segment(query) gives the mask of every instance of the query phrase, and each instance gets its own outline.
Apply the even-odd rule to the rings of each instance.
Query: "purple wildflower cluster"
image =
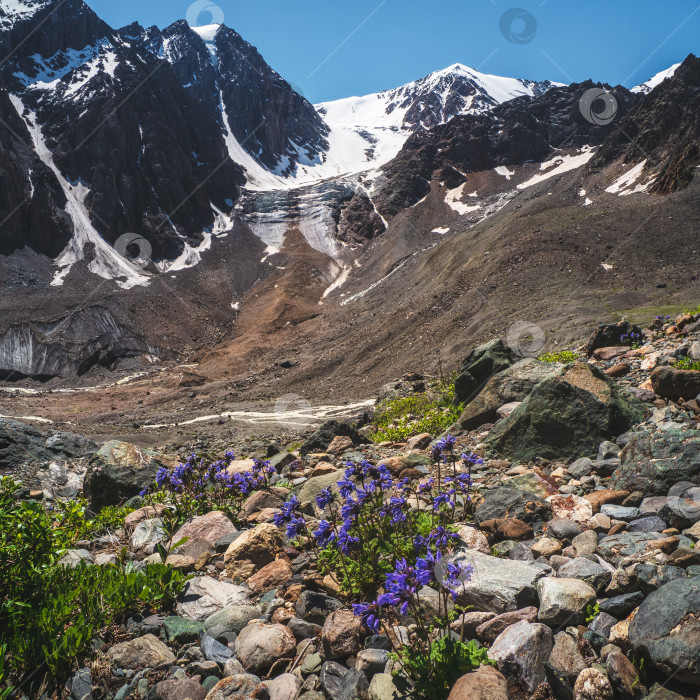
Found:
[[[639,344],[643,343],[644,337],[640,334],[635,332],[632,332],[621,335],[620,341],[624,344],[628,344],[632,345]]]
[[[141,491],[141,496],[150,496],[159,502],[170,502],[179,514],[207,513],[214,508],[223,510],[234,518],[243,499],[255,490],[270,487],[276,470],[268,461],[255,459],[251,470],[241,473],[230,473],[229,468],[235,457],[233,452],[227,451],[222,459],[211,462],[199,458],[193,453],[187,460],[173,468],[161,467],[157,471],[154,485]]]

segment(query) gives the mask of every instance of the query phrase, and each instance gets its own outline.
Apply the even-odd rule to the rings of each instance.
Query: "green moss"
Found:
[[[544,354],[538,357],[539,361],[550,363],[569,363],[574,362],[580,358],[579,354],[573,351],[561,351],[555,353],[553,352]]]

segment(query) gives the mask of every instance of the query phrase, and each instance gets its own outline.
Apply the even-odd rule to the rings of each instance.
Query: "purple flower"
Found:
[[[353,613],[357,616],[361,617],[363,624],[371,630],[375,634],[379,634],[380,626],[379,607],[377,603],[363,603],[359,604],[353,604]]]
[[[453,563],[448,563],[444,579],[445,586],[450,590],[453,599],[457,599],[460,590],[472,577],[474,570],[472,564],[460,563]]]
[[[428,545],[434,547],[438,552],[443,552],[450,548],[460,537],[455,533],[448,532],[443,526],[439,526],[428,535]]]
[[[350,534],[349,529],[350,525],[348,522],[344,523],[339,532],[338,539],[338,545],[342,553],[346,556],[348,556],[352,550],[358,547],[360,542],[359,538]]]
[[[313,533],[314,537],[317,541],[320,547],[324,547],[335,541],[336,537],[332,529],[331,523],[326,520],[320,520],[318,527]]]
[[[297,538],[301,532],[303,532],[306,528],[306,524],[305,520],[301,517],[295,516],[287,526],[286,534],[288,539],[292,540]]]
[[[336,499],[336,495],[332,491],[330,487],[322,490],[316,497],[316,502],[319,508],[322,510],[329,506]]]
[[[290,499],[283,504],[281,512],[274,515],[273,519],[276,526],[280,526],[283,524],[293,522],[296,517],[296,512],[299,508],[301,504],[296,496],[292,495]]]

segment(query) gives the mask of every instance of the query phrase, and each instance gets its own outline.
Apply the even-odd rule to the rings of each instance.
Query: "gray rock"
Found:
[[[299,617],[305,620],[323,626],[328,615],[343,606],[339,600],[323,594],[307,590],[302,592],[296,604],[296,612]]]
[[[323,663],[320,675],[320,682],[321,686],[327,695],[336,700],[339,696],[342,681],[344,677],[348,672],[347,668],[336,662],[330,661]]]
[[[582,530],[579,524],[571,520],[560,518],[555,518],[548,523],[547,530],[549,535],[565,542],[570,542],[577,536],[581,534]]]
[[[529,692],[533,692],[537,685],[545,679],[544,663],[548,660],[553,648],[553,638],[552,631],[546,625],[522,621],[508,628],[497,638],[489,651],[489,656],[498,663],[499,670],[506,676],[512,675],[518,678],[525,686]]]
[[[165,539],[166,534],[163,528],[163,521],[159,518],[152,518],[140,522],[136,527],[131,537],[130,544],[132,549],[137,552],[141,552],[147,555],[153,554],[158,543]]]
[[[614,695],[612,687],[610,682],[606,675],[598,668],[585,668],[579,675],[574,686],[574,696],[575,700],[613,700]]]
[[[524,562],[500,559],[471,550],[460,550],[449,559],[457,563],[472,564],[473,572],[471,579],[458,590],[458,603],[465,605],[471,605],[474,609],[500,613],[518,610],[537,603],[536,585],[538,580],[552,571],[550,567],[536,562]]]
[[[600,599],[598,602],[600,611],[608,613],[618,619],[623,619],[644,601],[644,594],[640,591],[636,591],[606,599]]]
[[[189,581],[177,605],[178,614],[191,620],[207,620],[216,613],[235,606],[243,606],[249,601],[250,591],[247,587],[234,584],[229,581],[221,581],[208,576],[200,576]]]
[[[554,645],[548,660],[548,664],[557,672],[565,677],[572,686],[578,675],[587,665],[578,647],[577,643],[570,635],[565,632],[558,632],[554,638]]]
[[[612,573],[600,564],[585,557],[577,557],[559,568],[558,575],[565,578],[574,578],[582,580],[594,588],[598,592],[602,591],[610,582],[612,578]]]
[[[686,481],[696,484],[700,483],[700,430],[669,430],[652,433],[641,433],[631,441],[623,451],[621,464],[614,474],[612,488],[641,492],[646,496],[667,496],[670,490],[676,483]]]
[[[463,360],[459,374],[455,382],[455,392],[457,401],[461,403],[467,403],[474,399],[490,378],[494,375],[510,367],[516,360],[515,354],[505,345],[501,339],[495,339],[472,350],[468,356]]]
[[[545,501],[535,494],[510,487],[499,487],[485,492],[483,500],[475,511],[474,519],[478,523],[493,519],[516,518],[531,525],[541,523],[549,519],[551,512],[551,506]]]
[[[229,546],[234,541],[244,533],[241,531],[236,531],[224,535],[217,540],[214,546],[215,552],[220,554],[225,553]]]
[[[295,700],[302,685],[301,679],[290,673],[284,673],[271,680],[265,682],[268,688],[270,700]]]
[[[337,489],[337,481],[343,477],[343,472],[339,469],[337,472],[333,472],[319,476],[310,478],[304,483],[299,492],[298,497],[299,501],[303,504],[311,503],[315,503],[316,496],[323,490],[331,486],[335,492]]]
[[[351,669],[341,678],[337,694],[333,700],[369,700],[369,681],[366,675],[357,669]]]
[[[383,673],[378,673],[372,677],[369,688],[369,694],[370,700],[398,700],[400,694],[394,682],[394,678],[391,674]]]
[[[69,682],[70,691],[72,700],[92,700],[92,689],[91,668],[83,668],[76,672]]]
[[[84,549],[71,549],[66,551],[63,557],[59,560],[58,564],[64,566],[74,569],[83,564],[93,564],[94,560],[90,552]]]
[[[224,677],[229,677],[229,676],[245,674],[246,673],[244,668],[238,659],[234,657],[226,661],[223,667],[223,673]]]
[[[652,662],[662,672],[682,682],[700,687],[700,623],[697,618],[700,608],[700,578],[687,578],[673,581],[652,592],[641,605],[629,628],[629,638],[634,651]]]
[[[223,631],[231,631],[237,634],[252,620],[257,619],[262,615],[262,609],[256,605],[234,605],[225,608],[219,612],[213,614],[205,620],[205,628],[208,634],[215,637]]]
[[[588,554],[593,554],[598,546],[598,534],[593,530],[587,530],[574,538],[572,541],[572,545],[578,557]]]
[[[637,519],[630,522],[627,528],[627,532],[661,532],[666,528],[666,524],[662,519],[657,516],[650,516],[638,519]]]
[[[607,674],[613,688],[616,697],[620,700],[641,700],[646,694],[646,690],[642,684],[636,669],[626,656],[619,651],[613,651],[605,659]]]
[[[594,589],[588,584],[578,579],[554,578],[549,577],[538,580],[537,588],[540,602],[538,620],[553,627],[581,624],[585,621],[588,606],[594,605],[596,601],[596,594]]]
[[[611,629],[618,621],[616,618],[604,612],[600,612],[588,626],[589,629],[599,634],[606,639],[609,639]]]
[[[618,445],[609,441],[605,441],[600,444],[598,451],[597,460],[603,460],[614,459],[619,457],[621,449]]]
[[[285,626],[277,624],[267,624],[260,622],[252,622],[242,629],[235,643],[235,652],[238,659],[247,671],[255,673],[269,669],[278,659],[292,657],[296,650],[296,641],[293,634]]]
[[[200,641],[200,646],[204,655],[207,660],[214,661],[219,664],[225,664],[227,660],[234,655],[228,647],[220,643],[210,636],[204,635]]]
[[[356,657],[356,663],[355,668],[365,673],[370,680],[375,674],[383,672],[389,657],[389,652],[381,649],[366,649],[359,651]]]
[[[601,539],[595,552],[605,560],[616,566],[626,557],[632,556],[645,550],[647,542],[657,540],[662,538],[661,533],[629,533],[625,532],[605,537]]]
[[[575,479],[579,479],[592,473],[593,469],[593,463],[591,459],[585,457],[581,457],[572,463],[567,470],[567,474]]]
[[[600,512],[613,519],[625,521],[631,521],[639,517],[640,512],[638,508],[621,506],[612,504],[605,504],[601,507]]]
[[[298,640],[308,639],[320,635],[323,626],[298,618],[291,618],[287,624],[290,629]]]

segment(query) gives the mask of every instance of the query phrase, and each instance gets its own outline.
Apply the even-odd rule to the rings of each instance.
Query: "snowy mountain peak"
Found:
[[[191,30],[200,36],[205,43],[209,43],[214,42],[217,34],[223,25],[216,23],[214,24],[199,26],[190,26]]]
[[[647,94],[660,84],[665,80],[673,77],[677,69],[680,67],[681,63],[677,63],[665,70],[660,72],[647,81],[631,89],[631,92],[636,93]]]
[[[10,28],[19,21],[25,20],[30,18],[40,10],[50,4],[50,0],[0,0],[0,30],[5,30]]]

